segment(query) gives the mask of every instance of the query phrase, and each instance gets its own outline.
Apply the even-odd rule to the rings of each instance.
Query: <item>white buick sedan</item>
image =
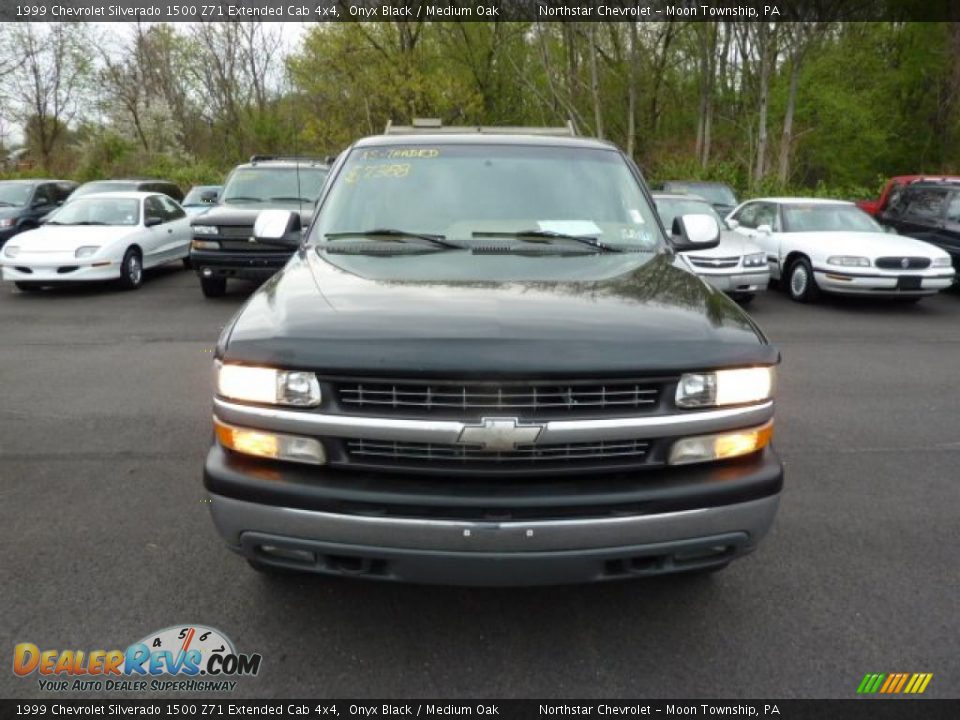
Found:
[[[65,205],[50,215],[42,227],[18,235],[5,245],[0,256],[3,280],[13,281],[21,291],[33,291],[52,284],[66,282],[117,280],[123,288],[136,289],[143,283],[143,270],[173,261],[188,262],[191,234],[186,212],[173,200],[162,194],[142,192],[115,192],[84,196]]]
[[[911,302],[949,287],[955,280],[950,255],[931,244],[885,231],[876,221],[853,204],[843,201],[807,198],[761,198],[742,203],[726,218],[728,225],[763,249],[770,265],[771,278],[779,281],[797,302],[812,302],[823,292],[856,295],[897,297]]]

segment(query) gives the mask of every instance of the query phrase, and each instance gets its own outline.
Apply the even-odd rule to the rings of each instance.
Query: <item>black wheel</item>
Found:
[[[227,283],[226,278],[218,277],[200,277],[201,288],[204,296],[208,298],[221,297],[226,293],[226,287]]]
[[[188,257],[184,257],[183,259],[182,257],[183,268],[188,269],[192,268],[192,264],[190,258]]]
[[[791,298],[795,301],[803,303],[813,302],[819,298],[820,294],[810,263],[806,258],[801,258],[792,264],[788,272],[787,289]]]
[[[15,281],[15,285],[20,291],[25,292],[36,292],[42,289],[42,285],[39,283],[33,282]]]
[[[143,276],[142,257],[140,251],[135,248],[129,248],[124,255],[121,266],[120,284],[122,288],[130,290],[139,288],[142,284],[143,280]]]
[[[731,298],[736,302],[741,305],[747,305],[751,303],[755,297],[755,293],[748,293],[735,293],[731,294]]]

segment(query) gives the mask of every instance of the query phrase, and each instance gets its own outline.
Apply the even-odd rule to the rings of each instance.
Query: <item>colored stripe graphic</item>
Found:
[[[933,676],[933,673],[866,673],[857,688],[857,694],[906,694],[921,694],[925,691]]]

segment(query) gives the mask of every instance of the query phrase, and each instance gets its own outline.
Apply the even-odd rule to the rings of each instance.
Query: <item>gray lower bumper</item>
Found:
[[[264,564],[308,571],[423,583],[481,585],[521,585],[584,582],[681,571],[720,565],[752,550],[771,526],[779,504],[779,495],[730,505],[652,515],[589,519],[497,522],[370,517],[276,507],[211,494],[211,511],[216,527],[232,549]]]

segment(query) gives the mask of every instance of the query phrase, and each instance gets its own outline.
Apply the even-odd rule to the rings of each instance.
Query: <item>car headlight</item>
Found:
[[[853,256],[832,256],[827,259],[827,264],[839,266],[856,267],[871,267],[871,262],[867,257]]]
[[[772,421],[762,426],[743,430],[680,439],[672,445],[667,464],[676,465],[713,461],[744,456],[758,451],[769,445],[773,435],[773,425]]]
[[[675,398],[677,406],[681,408],[695,408],[753,403],[768,399],[772,396],[775,374],[774,367],[754,367],[711,372],[683,374],[678,384]]]
[[[220,248],[220,244],[219,241],[213,240],[201,240],[193,239],[191,245],[193,249],[202,250],[216,250]]]
[[[5,228],[14,226],[16,222],[16,218],[0,218],[0,227]]]
[[[758,267],[765,266],[767,263],[765,253],[755,253],[744,256],[743,261],[744,267]]]
[[[209,225],[193,225],[192,230],[195,235],[215,235],[219,234],[219,230],[217,226]]]
[[[952,262],[950,256],[946,257],[938,257],[933,259],[931,266],[934,267],[947,267],[951,266]]]
[[[7,245],[4,249],[4,253],[6,257],[13,258],[17,257],[20,251],[19,246],[13,245]]]
[[[215,417],[214,422],[216,435],[221,445],[236,452],[258,457],[320,465],[327,463],[325,449],[318,439],[237,427],[224,423]]]
[[[224,397],[242,401],[289,406],[312,407],[320,404],[322,398],[318,381],[315,374],[308,372],[279,370],[270,368],[218,363],[215,368],[217,393]]]
[[[99,246],[82,246],[77,248],[75,252],[75,257],[80,258],[88,257],[94,255],[99,248]]]

